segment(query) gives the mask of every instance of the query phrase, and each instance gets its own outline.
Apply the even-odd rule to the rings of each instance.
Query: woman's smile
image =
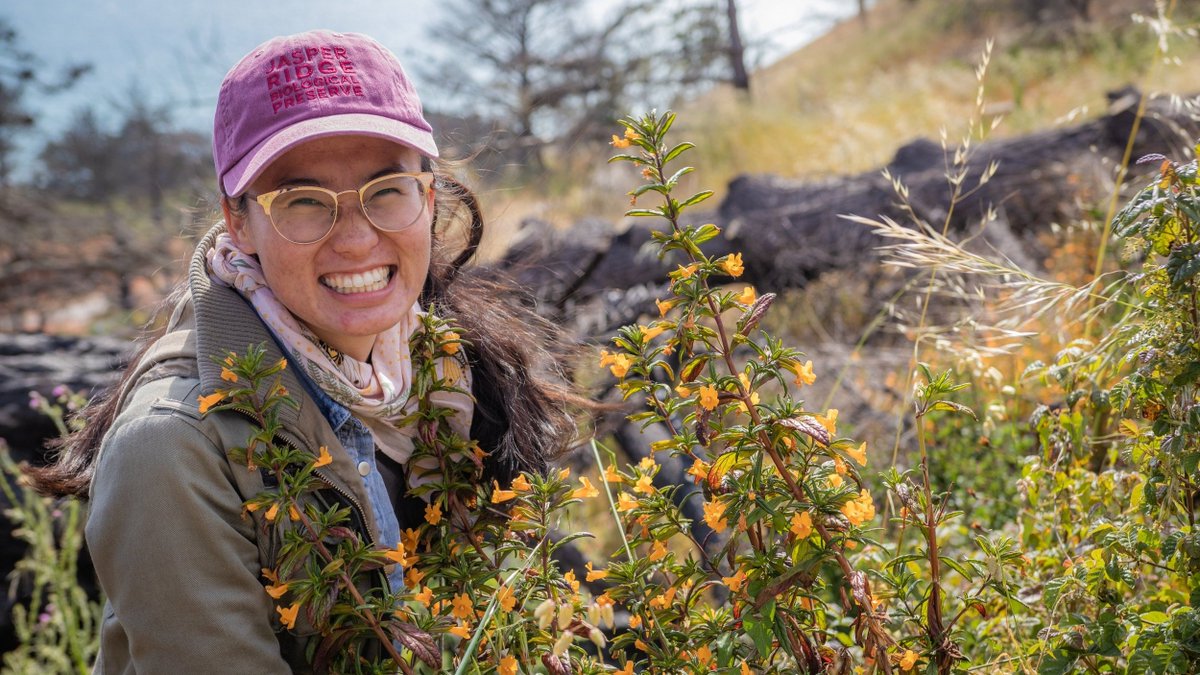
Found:
[[[387,287],[395,272],[395,268],[391,266],[380,266],[361,273],[333,273],[322,276],[319,282],[341,295],[355,295],[380,291]]]

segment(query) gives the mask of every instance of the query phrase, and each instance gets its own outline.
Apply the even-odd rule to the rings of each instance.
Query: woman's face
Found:
[[[247,209],[242,215],[226,213],[230,234],[244,251],[258,255],[266,281],[280,302],[330,346],[360,360],[367,360],[376,335],[396,324],[417,299],[429,270],[431,242],[431,207],[411,226],[399,232],[384,232],[370,225],[354,195],[342,195],[339,204],[337,221],[332,232],[319,243],[305,245],[293,244],[278,234],[254,196],[282,188],[312,184],[338,192],[356,189],[384,173],[420,171],[420,156],[415,150],[383,139],[363,136],[336,136],[310,141],[294,148],[270,165],[248,190]],[[355,290],[354,274],[386,278],[386,286],[377,290]]]

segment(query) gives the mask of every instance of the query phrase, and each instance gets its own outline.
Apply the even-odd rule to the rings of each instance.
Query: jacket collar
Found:
[[[214,247],[217,236],[227,231],[224,223],[219,223],[207,232],[198,245],[189,265],[189,283],[194,309],[195,344],[201,391],[211,393],[228,385],[220,379],[221,362],[230,351],[244,354],[248,345],[264,346],[266,363],[274,362],[286,356],[251,305],[233,289],[213,282],[207,270],[206,254]],[[279,406],[278,418],[283,427],[296,432],[309,447],[317,448],[325,418],[296,375],[294,367],[281,371],[281,382],[297,403],[297,407]],[[260,393],[265,394],[271,383],[267,382]]]

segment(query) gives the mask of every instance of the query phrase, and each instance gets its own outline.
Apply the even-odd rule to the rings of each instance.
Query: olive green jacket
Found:
[[[260,513],[244,514],[243,503],[264,489],[263,473],[227,459],[226,449],[245,445],[251,431],[250,421],[235,410],[200,415],[197,398],[221,388],[219,359],[230,350],[242,354],[248,345],[265,344],[271,361],[283,356],[255,311],[233,290],[210,282],[203,257],[222,228],[218,226],[204,237],[189,268],[189,293],[173,312],[167,331],[136,364],[132,384],[122,391],[123,409],[102,442],[91,487],[86,539],[106,601],[101,631],[101,651],[93,672],[107,674],[137,673],[244,673],[256,675],[307,671],[305,651],[313,631],[302,610],[294,631],[282,632],[275,602],[264,591],[263,567],[273,567],[272,545]],[[297,409],[281,406],[282,440],[315,454],[320,446],[328,446],[334,462],[318,471],[331,489],[317,492],[318,497],[350,504],[361,529],[375,539],[378,532],[360,476],[317,406],[290,368],[283,372],[283,385],[300,402]]]

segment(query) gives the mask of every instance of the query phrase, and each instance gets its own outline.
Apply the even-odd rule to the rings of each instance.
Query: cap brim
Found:
[[[357,113],[328,116],[304,120],[288,127],[267,138],[252,149],[221,178],[226,196],[235,197],[243,193],[265,168],[276,159],[301,143],[319,138],[343,135],[359,135],[376,137],[394,141],[413,148],[425,156],[432,158],[438,157],[438,151],[432,133],[390,118],[368,114]]]

